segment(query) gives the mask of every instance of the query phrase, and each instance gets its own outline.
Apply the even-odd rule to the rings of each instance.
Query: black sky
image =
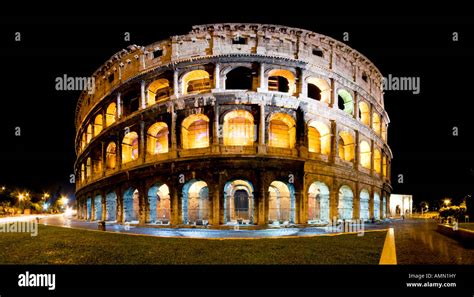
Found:
[[[60,185],[65,193],[72,194],[74,187],[69,182],[69,176],[73,171],[74,157],[74,115],[78,92],[55,92],[54,85],[56,76],[89,76],[113,54],[131,44],[145,45],[172,35],[186,34],[193,24],[220,22],[246,22],[271,23],[299,27],[327,35],[342,41],[342,32],[349,32],[351,40],[347,44],[365,55],[386,75],[421,77],[421,93],[415,96],[409,92],[385,92],[385,105],[391,121],[388,132],[389,143],[394,155],[392,170],[394,193],[414,194],[416,200],[438,200],[444,197],[462,198],[465,194],[473,194],[474,170],[474,155],[470,141],[472,134],[472,70],[474,65],[474,21],[469,18],[371,17],[265,16],[240,16],[196,17],[168,16],[164,17],[69,17],[1,18],[0,23],[0,53],[2,57],[0,107],[0,185],[34,190],[55,192]],[[13,39],[15,31],[21,31],[23,42],[15,43]],[[461,41],[454,43],[451,39],[453,30],[459,32]],[[124,42],[122,34],[127,31],[131,33],[132,42]],[[459,137],[452,137],[452,128],[459,127]],[[397,174],[404,174],[404,184],[397,183]],[[21,137],[14,136],[15,127],[21,127]]]

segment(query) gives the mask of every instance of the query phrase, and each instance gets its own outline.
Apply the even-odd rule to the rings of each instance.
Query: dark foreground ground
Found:
[[[30,234],[18,233],[0,233],[0,264],[378,264],[386,235],[386,231],[366,232],[364,236],[350,235],[309,237],[305,238],[243,239],[221,240],[179,238],[164,238],[118,234],[40,225],[38,235],[32,238]]]

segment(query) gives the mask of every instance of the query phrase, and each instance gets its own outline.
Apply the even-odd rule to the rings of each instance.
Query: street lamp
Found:
[[[451,202],[451,200],[449,199],[445,199],[444,201],[444,205],[446,206],[450,206],[449,205]]]
[[[62,196],[61,198],[61,202],[64,207],[65,204],[66,206],[68,202],[68,198],[66,196]]]

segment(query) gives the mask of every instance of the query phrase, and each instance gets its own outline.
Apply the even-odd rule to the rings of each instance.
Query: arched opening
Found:
[[[202,148],[209,146],[209,119],[206,115],[202,114],[195,114],[189,116],[183,120],[181,127],[182,145],[183,149],[187,149]]]
[[[342,110],[348,114],[352,115],[354,110],[354,104],[352,96],[348,91],[344,89],[341,89],[337,91],[338,97],[338,106],[340,110]]]
[[[314,224],[329,223],[330,219],[329,215],[330,205],[330,195],[329,188],[323,182],[316,181],[311,184],[309,188],[308,195],[308,224]]]
[[[86,177],[86,175],[85,166],[83,162],[81,165],[81,182],[84,182]]]
[[[308,148],[309,152],[312,152],[325,155],[329,155],[331,150],[331,134],[329,128],[324,124],[320,122],[316,121],[311,121],[308,126]]]
[[[379,220],[380,218],[380,196],[376,191],[374,194],[374,219]]]
[[[383,196],[382,201],[382,208],[381,219],[387,218],[386,217],[387,212],[386,205],[387,207],[386,202],[387,204],[386,196]]]
[[[338,148],[338,154],[340,159],[345,161],[352,162],[354,159],[354,155],[355,155],[354,151],[354,146],[355,146],[353,137],[352,136],[349,132],[343,131],[339,133]]]
[[[81,139],[82,139],[81,142],[81,147],[82,151],[84,149],[87,142],[86,139],[86,133],[83,133]]]
[[[292,72],[288,70],[278,69],[274,69],[269,72],[268,77],[268,90],[273,91],[287,93],[291,95],[295,92],[296,88],[295,81],[295,77]]]
[[[381,162],[382,162],[380,150],[378,149],[374,149],[374,169],[377,174],[380,174],[381,172]]]
[[[203,70],[196,70],[188,72],[184,75],[182,79],[183,89],[183,94],[192,94],[209,92],[212,87],[212,83],[210,75],[207,71]]]
[[[184,224],[207,225],[209,221],[210,210],[209,193],[207,184],[203,181],[199,180],[191,180],[183,186],[182,214],[183,222]]]
[[[330,104],[331,90],[330,86],[326,80],[320,78],[310,77],[306,80],[308,84],[307,87],[307,97],[313,99],[320,101],[326,104]]]
[[[106,220],[109,221],[116,221],[117,203],[117,196],[115,192],[110,192],[106,194]]]
[[[353,193],[350,187],[346,185],[344,185],[340,188],[339,192],[339,196],[338,211],[339,219],[344,220],[351,220],[353,217]]]
[[[167,124],[163,122],[157,122],[150,126],[147,133],[147,151],[148,155],[154,155],[168,152],[168,135],[169,133]]]
[[[370,108],[368,104],[364,101],[361,101],[359,104],[359,118],[362,123],[368,126],[370,125]]]
[[[95,178],[102,176],[102,163],[103,165],[102,156],[102,152],[100,148],[96,148],[98,149],[94,149],[91,154],[92,158],[92,177]]]
[[[124,192],[123,199],[123,206],[124,222],[138,223],[139,219],[139,195],[140,195],[138,190],[133,188],[129,188]]]
[[[87,218],[85,219],[89,220],[92,220],[92,199],[90,196],[89,199],[88,197],[86,201],[87,213]]]
[[[371,169],[371,148],[367,141],[361,141],[360,144],[360,165],[365,168],[370,169]]]
[[[92,161],[90,157],[88,157],[86,161],[86,177],[89,181],[92,177]]]
[[[254,119],[251,113],[245,110],[235,110],[228,113],[224,116],[224,123],[223,127],[224,135],[224,145],[235,146],[249,146],[253,145],[254,139]]]
[[[295,120],[290,115],[282,113],[275,113],[270,117],[269,126],[269,146],[283,148],[294,148],[296,140],[296,127]]]
[[[382,172],[384,177],[388,176],[387,175],[387,158],[388,157],[384,156],[383,157]]]
[[[122,164],[123,164],[134,161],[138,159],[139,150],[138,143],[138,134],[135,132],[128,132],[124,137],[122,143]]]
[[[268,216],[270,224],[278,224],[295,223],[295,202],[294,189],[293,185],[284,183],[280,181],[273,181],[270,185],[268,190],[269,194],[269,211]]]
[[[170,87],[169,79],[161,78],[154,81],[148,86],[147,95],[147,103],[149,106],[158,103],[168,100],[172,92],[172,90]]]
[[[381,135],[383,140],[386,141],[387,141],[387,128],[388,128],[386,123],[383,122],[382,124],[382,128]]]
[[[140,100],[141,96],[139,88],[138,90],[133,90],[129,91],[122,96],[123,108],[123,113],[126,117],[127,116],[139,110],[140,106]]]
[[[86,142],[89,144],[93,137],[93,128],[91,124],[88,124],[87,129]]]
[[[170,223],[170,212],[171,208],[169,191],[169,187],[165,184],[156,184],[149,188],[148,195],[148,199],[150,212],[150,216],[149,220],[151,223],[162,224],[166,225]]]
[[[107,147],[106,150],[106,170],[112,170],[116,169],[116,160],[117,148],[115,142],[110,142]]]
[[[106,127],[108,127],[115,123],[116,119],[116,115],[117,109],[116,104],[117,103],[113,102],[109,104],[106,110]]]
[[[254,192],[253,185],[249,181],[245,180],[234,180],[226,183],[224,187],[224,201],[225,223],[237,224],[254,224],[253,211],[254,207],[253,192]]]
[[[381,122],[379,114],[374,112],[372,118],[372,128],[375,132],[376,134],[380,136],[381,128]]]
[[[94,220],[101,220],[102,218],[102,199],[101,195],[96,195],[94,199],[94,208],[95,212],[94,216]]]
[[[101,114],[100,114],[96,116],[94,122],[94,137],[100,134],[103,128],[103,119]]]
[[[230,90],[253,90],[253,80],[252,69],[245,67],[238,67],[234,69],[227,73],[226,78],[225,85],[225,89]]]
[[[365,189],[362,189],[360,193],[360,219],[362,220],[366,220],[370,219],[369,205],[370,197],[370,196],[369,192]]]

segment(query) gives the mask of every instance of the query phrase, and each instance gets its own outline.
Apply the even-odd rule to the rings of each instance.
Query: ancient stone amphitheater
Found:
[[[194,26],[190,33],[165,39],[144,47],[133,45],[115,54],[92,75],[95,80],[94,92],[82,92],[76,110],[76,195],[79,219],[179,226],[200,225],[250,225],[323,224],[333,219],[380,219],[389,215],[390,174],[391,152],[387,144],[388,116],[384,109],[381,73],[365,56],[335,39],[306,30],[275,25],[251,24],[213,24]]]

